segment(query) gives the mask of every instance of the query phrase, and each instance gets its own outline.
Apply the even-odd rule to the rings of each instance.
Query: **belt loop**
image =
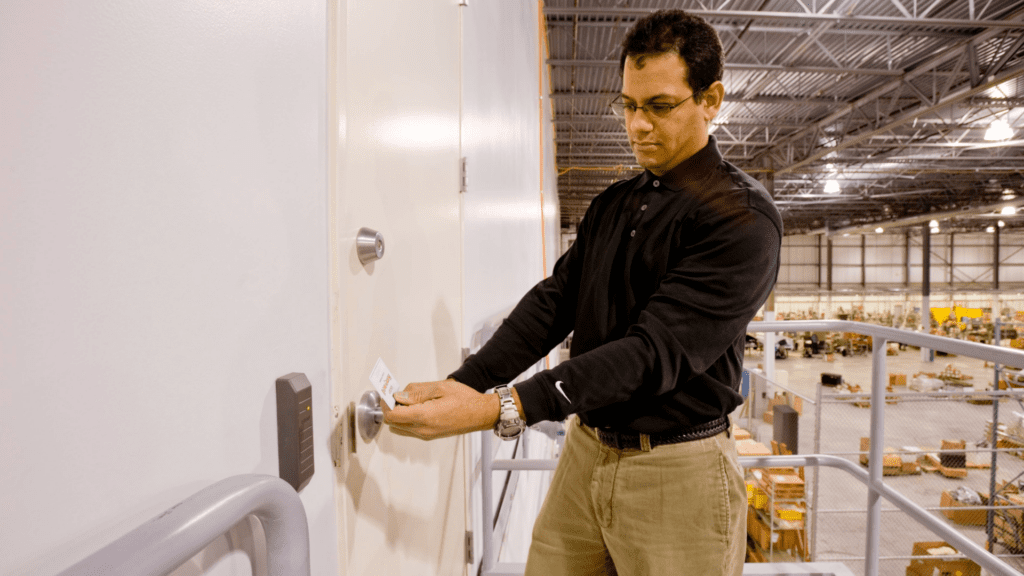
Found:
[[[650,439],[650,435],[642,433],[640,435],[640,442],[642,451],[649,452],[652,450]]]

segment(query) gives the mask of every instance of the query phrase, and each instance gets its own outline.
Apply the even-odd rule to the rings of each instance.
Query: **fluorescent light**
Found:
[[[930,229],[930,232],[933,234],[939,233],[939,228],[934,227]]]
[[[1004,221],[1000,220],[998,222],[998,226],[1001,228],[1005,226],[1005,225]]]
[[[989,233],[994,233],[995,229],[993,226],[989,226],[986,228],[986,232]]]
[[[1012,189],[1007,188],[1003,190],[1003,193],[1002,200],[1006,201],[1011,200],[1012,200],[1017,197],[1016,196]]]
[[[1001,210],[1000,214],[1003,215],[1012,216],[1016,214],[1016,208],[1013,206],[1006,206]]]
[[[932,220],[929,222],[929,226],[932,228],[938,228],[939,225],[937,220]]]
[[[1006,140],[1012,137],[1014,132],[1006,121],[1006,120],[1000,118],[995,120],[991,123],[984,136],[984,139],[988,141],[997,141]]]
[[[884,231],[885,230],[881,227],[877,227],[875,230],[876,233],[883,233]]]
[[[824,192],[830,194],[839,193],[841,190],[839,185],[838,180],[834,179],[827,180],[824,188]]]

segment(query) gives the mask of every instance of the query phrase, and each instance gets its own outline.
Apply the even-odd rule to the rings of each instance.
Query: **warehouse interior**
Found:
[[[1019,2],[909,2],[899,0],[801,2],[749,0],[701,3],[551,0],[545,3],[564,248],[569,245],[590,200],[612,182],[639,172],[621,122],[607,104],[619,94],[619,43],[632,22],[651,9],[683,7],[703,16],[717,27],[726,52],[726,101],[711,130],[725,158],[760,180],[774,197],[785,221],[781,274],[773,296],[757,320],[848,320],[1015,348],[1024,346],[1016,331],[1024,326],[1024,7]],[[983,509],[954,511],[944,497],[962,485],[987,496],[991,484],[1021,481],[1024,404],[1013,394],[1015,372],[995,372],[992,363],[890,343],[889,373],[902,382],[886,406],[885,450],[909,468],[945,440],[964,440],[971,467],[963,478],[920,471],[885,478],[941,518],[973,513],[972,526],[954,524],[1019,570],[1024,569],[1024,550],[1017,540],[1019,512],[1002,511],[1009,529],[988,536]],[[865,337],[856,334],[806,331],[778,334],[780,351],[765,358],[763,333],[749,333],[751,348],[745,367],[753,373],[760,404],[749,396],[737,420],[768,445],[773,438],[772,405],[800,406],[798,452],[863,458],[858,438],[868,436],[872,357]],[[808,492],[817,496],[816,536],[808,545],[783,528],[783,558],[838,562],[863,575],[866,490],[843,474],[824,468],[807,473]],[[921,563],[929,532],[891,505],[882,514],[882,550],[875,574],[971,573],[977,566]],[[770,512],[748,517],[749,557],[778,558],[779,533],[757,534],[779,520]],[[963,376],[949,394],[917,398],[919,386],[905,387],[929,376]],[[1010,396],[969,402],[963,391],[1007,389],[1005,374],[1011,374]],[[994,404],[1001,410],[996,418],[1001,422],[995,451],[990,437]],[[839,386],[822,385],[823,374],[836,374],[846,383]]]
[[[66,574],[140,530],[169,522],[230,479],[283,482],[280,381],[308,383],[303,433],[315,464],[303,482],[283,487],[298,515],[305,569],[284,574],[522,574],[533,522],[551,475],[549,468],[486,471],[485,460],[557,459],[566,428],[557,422],[531,428],[519,443],[494,443],[490,432],[425,442],[382,431],[367,437],[356,416],[377,360],[404,383],[442,379],[482,345],[523,293],[546,276],[572,241],[588,204],[610,184],[639,172],[620,121],[608,107],[619,93],[618,44],[633,21],[652,10],[683,7],[714,24],[727,51],[725,104],[711,131],[726,159],[761,181],[777,202],[786,228],[777,288],[754,322],[855,322],[839,330],[749,330],[747,401],[732,418],[765,451],[831,454],[861,469],[873,409],[884,413],[885,481],[944,525],[992,552],[1013,570],[1023,571],[1024,377],[985,360],[887,341],[883,378],[894,387],[884,402],[867,398],[877,360],[856,326],[887,328],[1024,353],[1024,322],[1024,2],[1011,0],[307,0],[62,3],[9,0],[0,23],[0,134],[0,364],[6,381],[0,389],[0,573],[15,576]],[[968,575],[982,572],[905,513],[884,502],[879,530],[869,531],[869,491],[843,471],[792,466],[804,489],[779,495],[751,478],[747,574]],[[164,543],[136,554],[174,566],[173,576],[275,574],[267,559],[279,551],[261,517],[246,512],[208,539],[177,550],[174,564]],[[796,423],[797,440],[783,447],[776,438],[775,413]],[[993,494],[992,514],[951,497]],[[546,369],[567,357],[563,346],[522,375]],[[880,539],[878,562],[865,561],[867,539]],[[121,554],[124,573],[138,573],[142,562]],[[204,508],[181,531],[215,515]]]

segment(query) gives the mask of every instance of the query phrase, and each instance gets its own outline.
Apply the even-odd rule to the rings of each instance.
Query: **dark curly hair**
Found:
[[[623,40],[620,58],[619,73],[623,72],[627,57],[647,56],[676,51],[684,60],[689,72],[689,78],[684,78],[694,92],[696,101],[700,99],[707,88],[713,83],[722,79],[724,70],[724,56],[721,42],[714,28],[702,18],[688,14],[681,10],[662,10],[652,13],[637,21]],[[642,65],[642,59],[637,63]]]

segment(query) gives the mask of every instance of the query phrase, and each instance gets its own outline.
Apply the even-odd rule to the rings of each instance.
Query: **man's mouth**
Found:
[[[646,151],[655,149],[658,145],[656,143],[648,142],[634,142],[633,147],[637,150],[641,150]]]

